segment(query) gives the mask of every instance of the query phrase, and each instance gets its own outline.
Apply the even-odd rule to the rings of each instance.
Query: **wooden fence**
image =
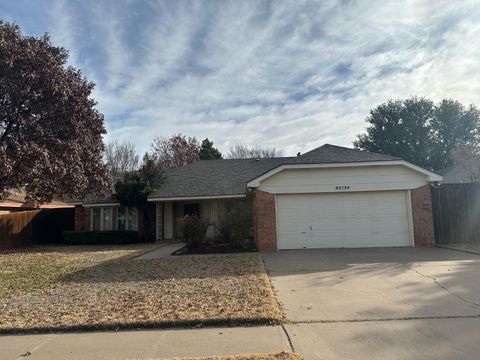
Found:
[[[74,230],[74,209],[68,208],[63,209],[45,209],[29,211],[24,211],[7,214],[0,214],[0,249],[8,249],[29,246],[39,244],[61,243],[63,231]]]
[[[432,196],[434,221],[436,242],[439,244],[480,244],[480,183],[472,183],[470,184],[447,184],[432,188]]]

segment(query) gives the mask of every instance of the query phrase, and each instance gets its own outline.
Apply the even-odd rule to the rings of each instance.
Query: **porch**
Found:
[[[215,231],[215,226],[220,218],[238,203],[247,201],[244,195],[229,195],[231,196],[208,197],[182,198],[164,199],[155,201],[156,211],[156,240],[178,240],[181,236],[177,228],[177,224],[179,219],[187,215],[196,215],[201,219],[207,221],[209,225],[207,232],[207,238],[213,238]]]

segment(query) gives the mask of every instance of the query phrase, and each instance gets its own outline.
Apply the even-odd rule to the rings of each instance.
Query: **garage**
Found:
[[[312,194],[285,194],[277,195],[276,200],[277,213],[278,249],[329,248],[390,247],[411,246],[408,204],[408,191],[371,191],[368,192],[334,193]]]

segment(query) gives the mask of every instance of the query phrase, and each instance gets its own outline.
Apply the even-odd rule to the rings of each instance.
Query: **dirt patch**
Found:
[[[87,247],[80,251],[42,251],[34,253],[4,255],[0,260],[0,288],[8,288],[0,296],[0,332],[130,328],[153,327],[252,324],[277,324],[283,317],[261,259],[257,254],[192,256],[148,260],[132,259],[140,253],[151,249],[138,246],[131,246],[93,251]],[[15,286],[17,280],[21,286]]]

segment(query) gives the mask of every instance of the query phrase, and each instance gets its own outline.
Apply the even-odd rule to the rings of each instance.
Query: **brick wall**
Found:
[[[274,194],[269,193],[257,190],[255,193],[254,202],[255,226],[255,241],[259,251],[273,251],[277,250],[276,225],[275,202],[275,198]]]
[[[82,231],[86,230],[86,226],[90,223],[85,221],[89,220],[88,216],[89,214],[88,209],[87,209],[81,205],[75,205],[75,223],[74,227],[75,231]]]
[[[412,212],[413,222],[414,238],[416,247],[429,247],[433,246],[435,241],[434,234],[431,189],[429,184],[410,191],[411,192]]]

